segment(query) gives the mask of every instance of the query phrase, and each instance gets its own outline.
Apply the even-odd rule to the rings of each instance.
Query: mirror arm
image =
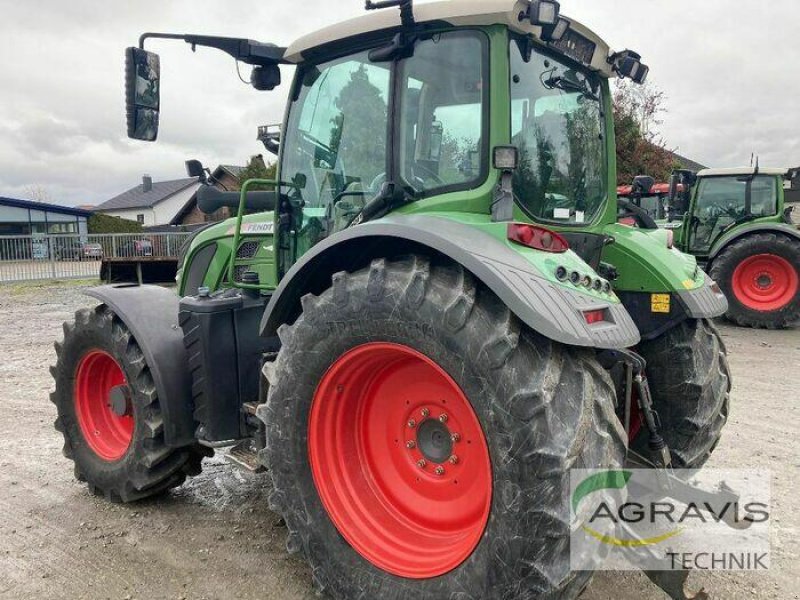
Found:
[[[198,46],[214,48],[221,50],[239,61],[255,66],[265,66],[281,64],[285,64],[284,56],[286,48],[241,38],[163,33],[148,32],[141,35],[139,39],[139,47],[144,50],[144,44],[147,39],[171,39],[182,40],[191,45],[193,51]]]

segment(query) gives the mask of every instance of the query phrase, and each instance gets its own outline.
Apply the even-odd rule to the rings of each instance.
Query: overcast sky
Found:
[[[244,37],[286,45],[306,32],[362,13],[363,0],[4,0],[0,0],[0,195],[25,198],[33,187],[40,189],[54,202],[70,205],[99,203],[137,184],[145,172],[157,180],[183,177],[186,158],[198,158],[208,165],[244,163],[249,156],[265,151],[255,139],[257,125],[281,122],[291,69],[284,69],[284,85],[273,93],[258,92],[238,80],[234,61],[218,51],[200,48],[194,56],[183,42],[156,41],[149,47],[162,54],[162,128],[157,145],[126,139],[123,90],[124,47],[135,44],[143,31],[164,31]],[[661,131],[668,145],[686,156],[710,166],[735,166],[748,163],[752,152],[760,153],[762,166],[800,166],[800,34],[800,3],[795,0],[562,0],[562,12],[588,25],[616,49],[629,47],[640,52],[651,67],[651,81],[668,94],[667,111]]]

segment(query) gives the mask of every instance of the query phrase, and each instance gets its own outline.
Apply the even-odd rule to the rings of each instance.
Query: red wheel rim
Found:
[[[126,384],[124,373],[115,359],[109,354],[100,350],[92,350],[82,357],[77,369],[75,380],[75,407],[78,424],[87,443],[97,456],[106,461],[117,461],[125,455],[132,441],[134,428],[134,419],[129,410],[121,416],[112,410],[111,401],[112,389]]]
[[[316,390],[310,414],[308,448],[314,482],[327,512],[341,534],[359,554],[378,568],[398,576],[415,579],[434,578],[455,569],[472,554],[483,534],[489,516],[492,493],[492,474],[488,448],[480,423],[470,403],[454,380],[430,358],[406,346],[386,343],[370,343],[347,352],[330,367]]]
[[[733,291],[738,301],[747,308],[758,311],[767,312],[778,310],[788,305],[797,295],[799,283],[797,271],[788,260],[780,256],[769,254],[762,254],[747,258],[738,265],[733,274]]]

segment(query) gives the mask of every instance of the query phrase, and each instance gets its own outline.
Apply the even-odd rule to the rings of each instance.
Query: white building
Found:
[[[0,236],[19,235],[62,234],[79,234],[83,236],[87,235],[87,220],[91,212],[75,208],[10,198],[0,197]]]
[[[193,198],[200,185],[197,178],[188,178],[159,182],[153,182],[151,177],[145,175],[141,184],[105,202],[94,209],[95,212],[139,222],[144,226],[169,225]]]

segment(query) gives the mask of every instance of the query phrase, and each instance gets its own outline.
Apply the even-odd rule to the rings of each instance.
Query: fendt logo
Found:
[[[764,482],[764,473],[742,477],[746,494],[740,496],[732,491],[725,482],[732,475],[729,471],[708,478],[709,472],[703,472],[711,486],[698,487],[692,482],[699,472],[675,472],[667,481],[654,470],[614,470],[573,472],[570,499],[570,509],[575,527],[572,542],[573,567],[585,566],[609,554],[616,569],[628,564],[652,570],[683,569],[688,561],[693,567],[721,570],[748,570],[768,568],[769,543],[768,528],[770,520],[769,481]]]

